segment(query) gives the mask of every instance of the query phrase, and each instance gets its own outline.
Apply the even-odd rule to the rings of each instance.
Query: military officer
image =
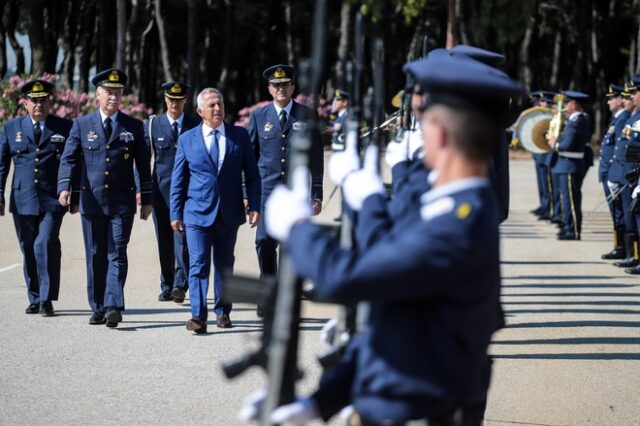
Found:
[[[21,88],[27,112],[25,116],[6,122],[0,138],[0,216],[5,215],[5,186],[12,159],[14,164],[13,180],[11,185],[10,206],[18,239],[23,256],[23,268],[29,302],[26,313],[31,314],[39,313],[44,316],[54,316],[54,310],[52,302],[58,299],[60,281],[61,251],[59,232],[66,209],[58,204],[56,190],[59,161],[72,125],[72,121],[50,114],[51,104],[51,97],[54,87],[51,83],[41,80],[26,82]]]
[[[585,148],[589,142],[592,131],[591,117],[583,111],[582,103],[590,98],[586,93],[570,90],[561,92],[567,99],[564,112],[567,117],[565,126],[557,141],[550,141],[558,155],[557,163],[553,166],[552,173],[557,176],[558,188],[560,194],[563,225],[556,237],[560,240],[579,240],[581,236],[582,215],[581,204],[581,186],[585,171]]]
[[[144,138],[144,130],[142,122],[119,111],[124,88],[127,82],[127,75],[119,69],[107,69],[96,74],[91,81],[95,85],[98,110],[75,120],[61,160],[58,178],[59,203],[67,207],[71,202],[71,189],[77,185],[72,179],[74,172],[80,171],[79,188],[79,202],[86,255],[88,300],[93,313],[89,321],[92,325],[106,323],[107,327],[116,327],[122,320],[121,312],[125,308],[124,289],[128,269],[127,248],[136,210],[136,184],[134,174],[134,164],[139,175],[140,195],[140,217],[145,221],[151,213],[151,199],[152,195],[149,156]]]
[[[252,112],[248,128],[249,133],[257,160],[262,182],[262,205],[277,184],[286,182],[290,141],[291,136],[296,132],[303,129],[305,117],[317,114],[307,107],[293,100],[295,69],[291,65],[278,64],[264,70],[263,77],[268,83],[268,90],[273,99],[273,102]],[[312,210],[315,216],[321,212],[323,195],[322,190],[324,159],[324,152],[319,132],[313,131],[313,141],[310,155],[311,191]],[[261,275],[275,275],[277,271],[277,242],[266,233],[263,219],[258,224],[256,235],[256,249]],[[259,305],[257,313],[260,317],[262,313]]]
[[[339,149],[342,145],[340,139],[344,133],[345,128],[344,128],[348,112],[348,105],[350,97],[347,91],[336,89],[334,93],[334,97],[332,103],[332,113],[336,115],[335,119],[332,126],[332,145],[333,149]]]
[[[167,82],[162,85],[164,92],[164,99],[167,109],[166,113],[156,117],[150,117],[145,129],[145,138],[153,154],[152,184],[153,192],[153,217],[155,228],[161,269],[160,282],[161,292],[158,297],[159,301],[173,301],[177,303],[183,303],[188,286],[188,253],[185,234],[174,233],[171,227],[169,214],[171,177],[178,143],[178,136],[184,132],[198,125],[200,120],[184,113],[187,94],[190,86],[181,82]]]
[[[599,180],[602,184],[609,207],[612,219],[613,227],[613,237],[614,247],[612,251],[602,255],[602,259],[624,259],[626,256],[624,241],[625,230],[624,219],[624,214],[621,201],[619,196],[611,191],[608,184],[608,178],[609,170],[613,161],[613,157],[617,138],[621,135],[624,125],[630,114],[624,107],[623,95],[624,87],[613,84],[610,84],[606,96],[609,109],[613,115],[601,144],[599,171]]]
[[[314,280],[316,299],[346,304],[366,300],[372,304],[369,328],[352,343],[345,363],[326,372],[319,389],[312,397],[281,408],[273,413],[272,421],[307,420],[317,416],[327,419],[345,405],[352,403],[362,424],[448,424],[461,415],[465,424],[480,425],[491,373],[491,364],[487,351],[491,336],[499,323],[497,315],[500,291],[498,218],[497,205],[488,178],[489,159],[500,134],[506,98],[521,94],[522,87],[495,69],[466,58],[447,55],[429,58],[413,71],[428,94],[421,118],[427,165],[438,174],[432,188],[423,195],[419,223],[363,252],[341,249],[338,242],[309,221],[310,211],[304,191],[306,170],[294,170],[294,189],[280,187],[273,192],[266,206],[267,229],[273,236],[286,243],[297,273]],[[364,168],[347,175],[343,185],[345,198],[350,207],[367,216],[365,205],[372,198],[383,198],[384,188],[375,166],[377,151],[373,148],[367,151]],[[367,220],[360,220],[357,226],[367,226]]]

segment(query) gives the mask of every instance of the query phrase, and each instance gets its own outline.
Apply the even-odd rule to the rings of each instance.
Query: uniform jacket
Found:
[[[565,126],[557,142],[558,159],[556,163],[553,167],[553,173],[578,173],[584,169],[584,158],[570,158],[562,155],[565,153],[571,153],[584,154],[585,148],[589,142],[592,130],[591,121],[590,117],[584,113],[574,113],[566,121]]]
[[[346,109],[342,113],[337,116],[333,124],[334,130],[332,134],[332,144],[338,144],[340,135],[344,134],[345,130],[345,124],[348,113]]]
[[[134,166],[140,177],[140,190],[143,204],[151,204],[151,181],[149,156],[144,138],[143,122],[121,112],[117,114],[116,122],[112,125],[112,133],[110,139],[106,140],[100,112],[98,109],[90,114],[77,118],[74,123],[60,163],[58,182],[58,192],[72,188],[74,192],[79,191],[80,213],[88,215],[117,215],[136,214],[136,183],[134,177]],[[80,169],[78,182],[72,182],[72,175],[77,168]]]
[[[296,132],[302,130],[305,124],[302,120],[305,117],[310,117],[316,114],[305,106],[293,101],[291,111],[284,129],[281,129],[275,107],[272,103],[254,111],[251,116],[248,130],[257,160],[262,184],[262,199],[264,202],[277,183],[286,183],[288,170],[289,154],[291,136]],[[319,132],[315,131],[312,134],[312,147],[310,155],[311,187],[311,199],[323,200],[322,186],[324,161],[323,147]]]
[[[626,160],[626,149],[629,141],[628,137],[624,135],[624,129],[628,126],[632,126],[636,121],[640,119],[640,110],[630,114],[626,120],[622,124],[620,132],[616,134],[615,148],[608,174],[608,180],[614,182],[624,184],[628,181],[624,178],[625,173],[633,169],[635,165],[627,161]]]
[[[170,186],[175,156],[177,151],[178,141],[174,139],[172,128],[166,113],[156,117],[152,123],[151,134],[153,138],[153,143],[151,143],[148,122],[145,123],[145,139],[150,150],[153,154],[153,160],[152,177],[154,202],[160,197],[167,206],[170,204]],[[181,132],[181,134],[200,124],[201,119],[184,114]]]
[[[225,124],[226,151],[221,169],[218,170],[207,150],[200,125],[180,135],[173,170],[170,195],[170,220],[181,220],[185,223],[203,227],[212,226],[220,209],[224,223],[228,226],[239,226],[247,221],[243,201],[242,173],[244,173],[249,209],[253,211],[260,211],[261,182],[248,133],[243,127]]]
[[[600,177],[606,176],[613,161],[613,157],[615,150],[617,136],[621,134],[623,128],[626,121],[629,117],[630,113],[624,109],[617,113],[616,113],[610,122],[601,144],[600,156],[599,173]]]
[[[492,334],[501,324],[499,295],[500,291],[498,217],[495,198],[486,178],[461,181],[429,191],[423,198],[420,221],[409,231],[393,233],[367,250],[353,252],[339,248],[339,243],[309,221],[293,227],[287,249],[299,274],[314,280],[316,300],[345,304],[352,304],[363,300],[372,302],[369,326],[359,340],[356,368],[350,387],[355,409],[369,418],[380,418],[380,413],[390,413],[398,421],[424,417],[431,413],[423,412],[432,398],[450,401],[478,401],[486,397],[490,375],[490,360],[486,351]],[[367,209],[363,208],[358,226],[368,226]]]
[[[13,159],[14,167],[10,205],[10,212],[22,215],[38,215],[44,212],[56,212],[66,210],[58,202],[57,190],[58,170],[60,159],[72,125],[72,121],[52,115],[47,116],[39,144],[35,139],[34,129],[31,117],[27,115],[5,123],[2,135],[0,137],[0,203],[5,204],[5,186],[10,167],[11,159]]]

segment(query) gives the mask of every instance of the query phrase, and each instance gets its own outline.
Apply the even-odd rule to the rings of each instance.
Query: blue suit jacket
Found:
[[[280,128],[279,120],[273,102],[255,111],[251,114],[248,130],[258,163],[259,170],[262,181],[262,197],[264,201],[278,183],[286,183],[288,170],[290,139],[292,134],[303,127],[301,120],[304,116],[315,116],[315,113],[305,106],[293,101],[291,111],[284,129]],[[310,155],[311,189],[311,199],[323,200],[322,186],[324,161],[324,154],[322,142],[318,131],[313,131],[312,136],[312,147]]]
[[[176,152],[177,152],[178,141],[174,139],[173,133],[166,113],[156,117],[152,123],[151,136],[154,138],[151,144],[148,122],[145,122],[145,140],[150,149],[153,153],[153,165],[152,172],[153,194],[154,202],[162,200],[167,206],[170,204],[170,186]],[[201,119],[191,116],[185,114],[183,118],[183,122],[181,134],[193,128],[199,124]]]
[[[88,215],[115,215],[136,214],[136,183],[134,177],[134,166],[140,177],[140,190],[143,204],[151,204],[152,199],[149,155],[146,147],[142,122],[119,111],[116,121],[113,125],[111,137],[107,142],[99,110],[90,114],[77,118],[74,123],[60,163],[58,178],[58,192],[72,188],[74,193],[79,192],[80,213]],[[79,169],[80,179],[72,179],[72,175]],[[127,136],[133,139],[127,141]]]
[[[35,139],[34,130],[31,117],[27,115],[5,123],[2,135],[0,135],[0,203],[5,204],[5,187],[12,157],[14,164],[14,170],[11,195],[10,212],[22,215],[37,215],[43,212],[54,212],[67,210],[58,204],[57,189],[57,177],[60,158],[62,153],[72,125],[72,121],[52,115],[47,116],[39,144]]]
[[[181,220],[185,223],[203,227],[211,226],[214,222],[219,210],[226,226],[239,226],[247,221],[243,201],[242,173],[244,173],[249,210],[260,211],[261,192],[261,182],[248,134],[245,128],[225,124],[226,150],[222,166],[219,171],[208,153],[202,133],[202,124],[180,135],[172,176],[170,196],[170,220]]]

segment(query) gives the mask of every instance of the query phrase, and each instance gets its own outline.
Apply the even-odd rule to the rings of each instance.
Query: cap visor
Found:
[[[273,79],[271,79],[270,78],[269,83],[283,83],[290,82],[291,80],[291,78],[277,78]]]
[[[99,86],[110,88],[124,88],[125,86],[124,84],[116,82],[102,82],[104,83],[100,83]]]
[[[178,99],[178,100],[187,98],[186,97],[186,95],[173,95],[166,93],[165,92],[165,97],[173,99]]]

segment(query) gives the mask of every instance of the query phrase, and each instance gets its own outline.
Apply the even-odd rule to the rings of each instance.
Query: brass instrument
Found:
[[[556,103],[556,110],[549,124],[548,136],[548,140],[558,141],[557,140],[563,129],[565,120],[564,113],[564,109],[565,95],[559,94],[554,96],[554,100]]]
[[[514,138],[512,145],[520,144],[525,149],[535,154],[547,153],[551,150],[547,140],[547,135],[553,116],[552,110],[544,107],[534,107],[523,111],[514,125],[511,126],[514,132]]]

